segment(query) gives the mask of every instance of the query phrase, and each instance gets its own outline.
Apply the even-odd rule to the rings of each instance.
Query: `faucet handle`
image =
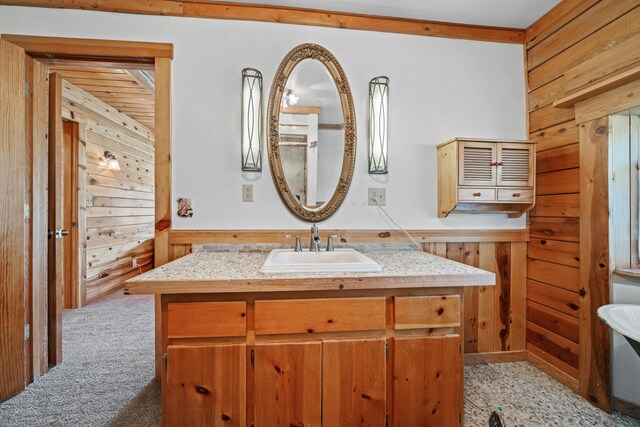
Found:
[[[296,240],[294,250],[296,252],[300,252],[302,251],[301,242],[301,236],[299,235],[290,235],[288,234],[284,236],[287,238],[295,238]]]
[[[327,239],[327,246],[326,251],[334,251],[333,238],[337,238],[339,236],[337,235],[328,235]]]

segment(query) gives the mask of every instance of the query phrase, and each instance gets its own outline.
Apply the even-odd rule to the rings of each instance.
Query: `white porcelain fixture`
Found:
[[[290,249],[276,249],[271,251],[260,270],[261,273],[273,274],[284,273],[303,273],[307,272],[324,273],[347,272],[378,272],[382,270],[377,263],[361,253],[351,248],[346,248],[342,249],[336,249],[331,252],[324,251],[318,252],[295,252]]]
[[[613,329],[621,334],[626,338],[640,357],[640,305],[630,304],[611,304],[600,307],[597,312],[599,318]]]

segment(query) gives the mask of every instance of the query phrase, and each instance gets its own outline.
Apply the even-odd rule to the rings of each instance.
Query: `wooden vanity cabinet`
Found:
[[[438,217],[445,217],[452,213],[506,213],[511,217],[519,217],[535,205],[535,143],[528,141],[472,139],[466,138],[455,138],[438,146]]]
[[[276,294],[258,298],[248,294],[235,301],[216,301],[217,295],[162,295],[162,311],[167,313],[163,345],[166,350],[166,361],[163,373],[163,425],[266,426],[432,426],[459,426],[462,418],[462,401],[461,288],[429,289],[393,289],[374,292],[323,292],[322,299],[310,293],[288,298]],[[199,322],[215,320],[217,313],[225,313],[227,328],[188,324],[183,316],[190,311]],[[204,336],[192,336],[195,330],[203,332]]]

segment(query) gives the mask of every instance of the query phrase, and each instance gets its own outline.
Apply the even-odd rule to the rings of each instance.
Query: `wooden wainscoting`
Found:
[[[472,363],[520,360],[525,360],[526,308],[526,247],[528,239],[528,230],[410,230],[411,235],[421,244],[424,251],[453,260],[494,272],[496,276],[496,286],[469,288],[464,294],[465,330],[464,348],[467,354],[479,354],[468,359]],[[306,234],[307,230],[172,230],[170,234],[170,259],[174,260],[191,253],[193,244],[209,244],[286,243],[285,235]],[[337,234],[342,243],[370,242],[374,243],[407,242],[406,236],[398,231],[376,230],[320,230],[323,242],[329,234]]]
[[[152,131],[87,92],[63,79],[62,100],[62,115],[64,119],[78,123],[79,154],[78,159],[78,204],[80,214],[77,221],[78,240],[81,244],[78,264],[80,283],[76,283],[79,297],[72,306],[81,306],[121,287],[125,280],[153,268],[154,211],[154,174],[155,138]],[[119,162],[120,171],[106,170],[105,151],[110,151]],[[133,266],[134,258],[137,265]]]
[[[607,246],[606,165],[606,123],[592,124],[600,118],[616,111],[609,108],[617,105],[621,111],[638,93],[637,79],[640,75],[640,3],[636,0],[563,0],[528,29],[525,54],[528,82],[528,117],[530,139],[538,143],[537,168],[537,206],[531,213],[530,224],[531,240],[528,245],[527,346],[529,360],[605,411],[611,409],[611,394],[609,376],[609,343],[606,329],[593,313],[598,304],[606,303],[609,294]],[[604,152],[597,152],[588,129],[596,130]],[[594,189],[592,184],[598,180],[600,184]]]

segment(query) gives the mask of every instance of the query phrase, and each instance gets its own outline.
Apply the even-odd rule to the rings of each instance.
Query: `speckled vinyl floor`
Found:
[[[527,362],[475,365],[465,367],[465,427],[488,426],[489,415],[499,405],[503,407],[505,423],[507,427],[524,426],[528,427],[547,426],[575,427],[598,426],[640,426],[640,421],[617,413],[610,415],[595,408],[572,391]]]
[[[29,386],[24,392],[0,405],[0,427],[58,426],[105,426],[114,427],[160,426],[160,386],[153,378],[153,296],[126,296],[118,294],[77,310],[65,311],[63,317],[63,351],[64,363],[51,371],[37,383]],[[504,407],[506,427],[577,426],[640,426],[640,421],[616,414],[612,416],[597,410],[570,390],[526,362],[469,366],[465,368],[465,426],[470,427],[487,427],[490,413],[499,405]]]

